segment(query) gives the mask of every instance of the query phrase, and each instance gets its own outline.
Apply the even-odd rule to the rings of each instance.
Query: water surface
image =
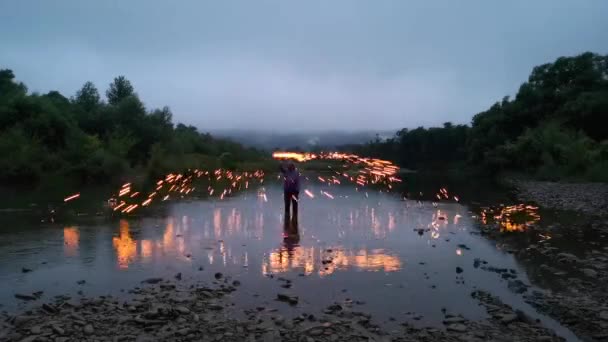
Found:
[[[462,314],[469,319],[485,318],[485,310],[469,295],[474,289],[483,289],[499,296],[507,303],[543,320],[548,325],[561,330],[556,323],[535,313],[520,296],[511,292],[499,274],[474,267],[474,258],[481,258],[491,265],[512,269],[524,283],[530,283],[524,269],[515,258],[475,232],[477,222],[467,207],[456,203],[442,203],[403,201],[400,196],[372,191],[365,192],[346,186],[334,186],[329,189],[310,184],[308,188],[315,197],[301,196],[298,223],[286,221],[283,215],[282,192],[276,183],[262,190],[265,197],[255,190],[222,200],[173,202],[153,216],[116,219],[99,218],[69,225],[12,221],[0,231],[0,302],[5,310],[14,311],[29,305],[14,299],[14,293],[44,292],[42,300],[64,293],[72,296],[109,294],[123,296],[122,289],[130,289],[149,277],[173,278],[180,271],[184,282],[212,282],[217,271],[239,280],[243,285],[233,298],[242,308],[251,308],[262,305],[279,309],[285,315],[317,311],[336,301],[359,301],[360,310],[368,311],[381,323],[410,321],[423,325],[440,324],[445,312]],[[291,306],[273,300],[280,291],[300,296],[299,305]],[[293,287],[285,289],[278,277],[292,280]],[[34,271],[22,274],[23,266]],[[320,192],[331,191],[332,199]]]

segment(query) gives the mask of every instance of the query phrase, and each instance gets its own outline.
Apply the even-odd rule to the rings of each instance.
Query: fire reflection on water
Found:
[[[541,220],[538,207],[530,205],[518,204],[519,205],[503,206],[496,208],[483,208],[480,214],[481,223],[485,225],[493,223],[499,225],[501,232],[523,232]]]
[[[129,224],[127,220],[121,219],[119,225],[120,225],[119,236],[117,237],[113,237],[112,240],[113,246],[116,252],[117,257],[118,267],[122,269],[126,269],[133,260],[136,255],[137,251],[137,246],[136,241],[132,239],[129,233]]]
[[[351,268],[364,271],[375,271],[394,272],[402,269],[402,262],[397,256],[388,254],[382,249],[365,250],[367,249],[351,250],[346,250],[339,247],[330,248],[325,250],[318,247],[296,247],[292,249],[284,247],[272,252],[271,252],[262,264],[262,274],[282,273],[290,271],[299,271],[307,275],[315,273],[321,276],[328,276],[339,270],[345,270]],[[330,249],[332,252],[325,252]]]
[[[64,228],[63,232],[64,236],[64,252],[66,256],[76,256],[78,252],[79,244],[79,232],[77,227],[69,226]]]
[[[133,262],[150,262],[158,258],[173,257],[180,261],[192,263],[190,252],[194,250],[205,250],[203,255],[209,264],[249,266],[249,256],[246,250],[233,251],[233,246],[229,242],[231,237],[237,236],[260,240],[264,235],[264,212],[256,212],[246,216],[238,208],[215,208],[201,221],[194,221],[186,216],[169,217],[164,220],[162,233],[155,238],[142,239],[133,234],[133,228],[127,219],[119,220],[118,234],[111,239],[118,269],[128,269]],[[337,271],[350,269],[364,271],[394,272],[400,270],[405,263],[393,253],[383,249],[369,249],[364,247],[351,249],[338,244],[329,248],[316,245],[317,237],[311,235],[300,245],[300,232],[285,232],[283,246],[266,253],[258,265],[263,274],[280,273],[291,271],[328,276]],[[366,233],[360,231],[361,227],[366,227],[375,239],[385,238],[397,229],[405,214],[394,211],[380,211],[376,208],[366,206],[360,210],[352,210],[344,216],[332,214],[327,218],[338,226],[343,226],[337,232],[340,239],[348,239],[350,234]],[[447,218],[447,213],[438,209],[411,217],[427,232],[426,237],[430,241],[439,238],[445,228],[451,224],[458,225],[461,215]],[[64,227],[64,253],[68,256],[77,255],[79,246],[80,234],[77,227]]]

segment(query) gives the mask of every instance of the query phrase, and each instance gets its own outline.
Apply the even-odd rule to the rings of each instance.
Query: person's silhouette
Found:
[[[291,216],[297,219],[298,213],[298,206],[300,186],[300,173],[296,168],[294,163],[291,160],[286,166],[282,164],[280,166],[280,170],[283,176],[284,180],[284,193],[285,211],[285,215],[287,219]],[[293,215],[291,212],[290,208],[293,208]]]

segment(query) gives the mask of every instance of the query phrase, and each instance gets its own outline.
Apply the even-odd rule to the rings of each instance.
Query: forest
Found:
[[[448,122],[441,127],[402,129],[392,138],[384,140],[379,139],[360,146],[351,146],[347,148],[359,153],[394,160],[406,168],[421,170],[465,169],[490,175],[511,174],[545,180],[569,180],[608,181],[608,57],[588,52],[574,57],[560,57],[556,61],[535,67],[526,82],[521,85],[514,98],[505,97],[486,110],[474,115],[470,125],[454,125]]]
[[[172,123],[172,113],[168,107],[148,110],[139,98],[132,85],[124,76],[116,77],[107,89],[103,98],[94,84],[88,81],[70,99],[55,90],[45,94],[29,93],[25,85],[17,81],[12,70],[0,70],[0,180],[4,184],[36,182],[49,177],[66,177],[82,182],[97,182],[133,174],[157,175],[189,168],[234,168],[243,163],[256,163],[264,158],[263,152],[224,138],[219,138],[200,132],[195,127]],[[440,127],[401,129],[390,139],[376,139],[365,144],[344,146],[343,150],[395,161],[404,168],[419,170],[472,170],[489,175],[512,173],[545,180],[575,180],[608,181],[608,57],[588,52],[574,57],[560,57],[556,61],[535,67],[526,82],[521,85],[514,98],[505,97],[486,110],[473,116],[470,125],[455,125],[449,122]]]
[[[100,182],[135,174],[159,175],[188,168],[237,167],[240,163],[259,160],[262,156],[261,152],[226,139],[219,139],[208,134],[199,132],[195,127],[172,123],[172,113],[168,107],[147,110],[129,80],[122,76],[116,77],[107,89],[104,101],[94,83],[87,82],[70,99],[55,90],[46,94],[30,93],[25,85],[17,81],[12,71],[0,69],[0,162],[0,182],[7,184],[35,183],[48,178],[67,177],[78,182]]]

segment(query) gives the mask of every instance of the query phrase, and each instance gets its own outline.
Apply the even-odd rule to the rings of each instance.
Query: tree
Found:
[[[23,83],[16,83],[14,80],[15,76],[11,69],[0,69],[0,100],[3,98],[21,96],[26,94],[27,89]]]
[[[100,96],[96,87],[92,82],[88,81],[82,87],[76,94],[74,102],[81,107],[87,112],[91,112],[92,111],[99,106],[100,102]]]
[[[111,83],[109,88],[106,92],[106,94],[108,101],[111,105],[116,105],[126,98],[132,96],[137,95],[134,93],[134,89],[129,80],[128,80],[123,76],[119,76],[114,79],[113,83]]]
[[[221,160],[224,165],[235,167],[234,163],[261,157],[256,151],[246,149],[240,144],[215,138],[208,134],[202,134],[193,126],[178,125],[174,129],[171,110],[167,107],[148,111],[135,93],[130,82],[123,77],[117,77],[107,91],[109,106],[101,102],[98,91],[91,82],[86,82],[71,100],[55,90],[43,95],[35,93],[28,94],[25,86],[15,80],[13,72],[9,70],[0,70],[0,161],[0,182],[38,181],[48,177],[67,177],[74,180],[107,182],[112,177],[121,177],[131,167],[147,166],[151,175],[158,176],[168,172],[180,172],[190,168],[218,168]]]

